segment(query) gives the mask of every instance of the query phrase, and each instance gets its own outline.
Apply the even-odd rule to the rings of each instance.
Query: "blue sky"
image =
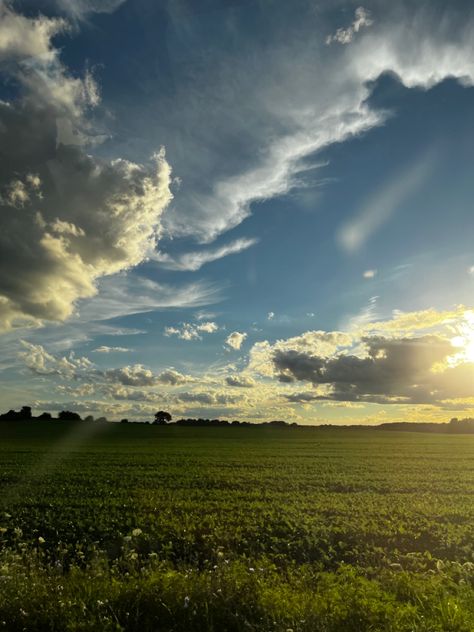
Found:
[[[302,423],[375,423],[394,420],[443,420],[469,414],[474,403],[473,241],[474,11],[468,2],[385,2],[243,1],[60,0],[0,2],[0,134],[4,134],[0,185],[3,249],[0,295],[2,406],[8,408],[30,403],[37,410],[58,410],[67,407],[116,418],[149,419],[155,409],[166,407],[175,415],[226,416],[256,421],[283,418]]]

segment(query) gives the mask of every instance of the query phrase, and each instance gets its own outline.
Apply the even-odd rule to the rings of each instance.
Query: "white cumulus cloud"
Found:
[[[168,337],[175,336],[182,340],[188,341],[197,340],[202,340],[201,334],[211,334],[216,332],[219,328],[215,322],[210,321],[196,324],[188,323],[184,323],[177,327],[171,326],[166,327],[163,334]]]
[[[120,159],[108,161],[98,159],[85,152],[81,146],[93,138],[86,112],[99,101],[97,86],[90,75],[80,78],[69,75],[51,41],[56,33],[65,28],[64,21],[42,17],[31,19],[20,16],[3,3],[0,7],[0,60],[7,79],[13,77],[20,87],[19,96],[0,103],[0,328],[5,330],[20,324],[37,324],[47,320],[63,321],[72,315],[77,300],[94,296],[97,292],[97,281],[102,277],[136,266],[154,250],[160,229],[160,215],[170,200],[170,169],[163,151],[155,154],[147,166]]]
[[[238,351],[241,347],[247,336],[247,333],[237,332],[239,331],[234,331],[227,337],[225,343],[231,348]]]

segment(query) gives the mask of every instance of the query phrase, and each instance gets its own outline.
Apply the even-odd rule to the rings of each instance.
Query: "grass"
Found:
[[[474,616],[474,436],[294,428],[201,428],[20,422],[0,424],[0,630],[31,630],[236,631],[367,632],[473,632]]]

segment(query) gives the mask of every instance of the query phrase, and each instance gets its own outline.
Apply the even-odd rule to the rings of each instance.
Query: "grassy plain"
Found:
[[[474,436],[295,428],[200,428],[19,422],[0,424],[0,630],[55,631],[181,631],[416,632],[473,632],[474,624]]]

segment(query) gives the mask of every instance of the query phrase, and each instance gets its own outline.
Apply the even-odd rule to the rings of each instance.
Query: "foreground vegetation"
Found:
[[[366,631],[471,632],[474,626],[474,437],[371,431],[265,427],[261,428],[201,428],[46,422],[32,424],[0,423],[0,630],[166,630],[360,632]]]

